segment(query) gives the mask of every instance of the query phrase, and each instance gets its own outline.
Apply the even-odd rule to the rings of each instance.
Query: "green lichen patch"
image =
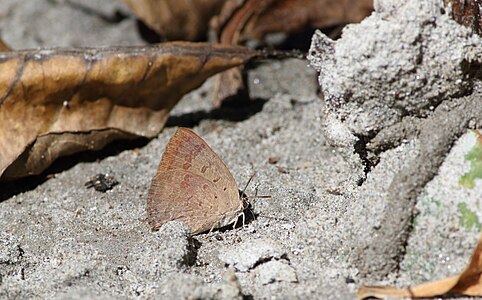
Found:
[[[482,228],[482,224],[479,221],[478,217],[475,212],[474,212],[467,207],[467,204],[462,202],[457,205],[458,211],[460,215],[459,217],[459,221],[461,225],[462,226],[469,230],[471,230],[474,226],[479,232]]]
[[[472,130],[477,136],[477,141],[471,150],[466,154],[465,159],[470,162],[470,171],[466,173],[460,178],[459,183],[463,186],[470,189],[474,188],[475,184],[475,179],[482,179],[482,134],[476,130]]]

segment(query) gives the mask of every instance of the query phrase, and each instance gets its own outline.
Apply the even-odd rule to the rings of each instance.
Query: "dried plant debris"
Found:
[[[167,40],[183,40],[194,41],[199,40],[207,35],[209,24],[209,20],[220,11],[225,1],[223,0],[191,0],[187,1],[169,0],[160,1],[156,0],[123,0],[134,12],[140,18],[150,27]]]
[[[372,0],[355,1],[349,0],[340,1],[324,0],[282,0],[278,1],[268,0],[247,0],[242,2],[230,0],[226,2],[220,15],[214,18],[211,23],[213,30],[217,32],[219,41],[223,44],[238,45],[250,40],[261,42],[269,34],[281,33],[285,35],[301,31],[308,27],[319,28],[340,24],[359,22],[371,12],[373,8]],[[214,106],[219,106],[223,100],[243,93],[245,89],[242,73],[242,69],[238,67],[226,71],[219,75],[215,88]]]
[[[373,0],[345,0],[341,1],[331,0],[240,0],[197,0],[179,1],[169,0],[165,1],[149,0],[123,0],[139,18],[160,35],[168,40],[184,40],[195,41],[207,36],[209,28],[213,29],[220,41],[234,40],[238,41],[250,39],[262,40],[267,34],[280,32],[291,33],[303,30],[308,26],[319,28],[333,25],[359,22],[373,10]]]
[[[97,191],[102,192],[106,192],[111,189],[115,186],[119,184],[119,183],[113,176],[108,173],[102,174],[100,173],[91,178],[91,179],[84,184],[88,188],[93,188]]]
[[[464,271],[459,275],[436,281],[425,283],[405,289],[392,287],[361,286],[357,293],[358,299],[374,298],[379,298],[383,299],[396,297],[401,298],[409,297],[412,298],[424,298],[441,296],[447,294],[455,294],[467,296],[482,296],[482,236],[481,236],[468,265]]]
[[[151,138],[157,135],[163,127],[170,111],[183,95],[202,84],[207,78],[216,73],[241,64],[256,55],[254,51],[241,47],[223,46],[199,43],[174,42],[144,47],[118,47],[95,49],[53,49],[0,52],[0,180],[14,179],[41,173],[58,157],[86,150],[98,150],[115,139],[141,137]]]
[[[249,0],[241,2],[231,0],[226,2],[220,15],[212,21],[213,27],[219,34],[221,42],[231,42],[235,41],[242,42],[248,40],[256,40],[260,41],[269,34],[276,33],[284,33],[286,34],[301,31],[308,27],[317,28],[321,28],[340,24],[355,23],[359,22],[373,11],[373,0],[367,0],[358,1],[348,0],[339,1],[329,0],[282,0],[278,1],[268,0]]]

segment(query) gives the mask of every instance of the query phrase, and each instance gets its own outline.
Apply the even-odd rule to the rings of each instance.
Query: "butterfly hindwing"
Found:
[[[220,157],[194,132],[185,128],[180,128],[169,141],[155,177],[153,178],[148,198],[148,219],[152,227],[156,229],[166,222],[172,220],[179,220],[186,223],[194,234],[222,226],[236,217],[243,209],[243,204],[240,198],[235,180]]]

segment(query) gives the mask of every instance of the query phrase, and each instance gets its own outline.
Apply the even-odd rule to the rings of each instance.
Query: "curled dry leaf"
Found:
[[[219,34],[219,39],[220,43],[228,45],[237,45],[241,43],[240,35],[248,21],[254,16],[260,13],[268,7],[274,0],[247,0],[243,2],[228,0],[225,5],[219,17],[212,21],[212,25],[215,26],[215,30],[220,30],[221,23],[225,23],[222,30]],[[214,87],[214,97],[213,102],[214,106],[219,106],[223,100],[240,94],[245,90],[245,86],[242,73],[242,68],[234,68],[218,74]]]
[[[40,173],[58,157],[86,150],[100,149],[114,139],[137,137],[155,137],[163,127],[170,111],[184,94],[201,85],[207,78],[216,73],[241,64],[257,54],[245,47],[236,47],[178,42],[146,47],[118,47],[99,49],[55,49],[0,52],[0,180],[14,179]]]
[[[280,32],[291,33],[303,30],[308,26],[312,28],[321,28],[339,24],[354,23],[359,22],[373,11],[373,0],[284,0],[280,1],[264,0],[257,5],[262,9],[257,9],[245,23],[239,35],[240,40],[252,39],[261,40],[266,34]]]
[[[209,25],[209,20],[221,10],[224,0],[123,0],[134,12],[143,21],[151,28],[164,37],[169,40],[187,40],[191,41],[198,40],[206,35]]]
[[[219,16],[212,20],[211,27],[218,32],[220,43],[225,44],[236,45],[248,40],[261,40],[269,33],[293,33],[301,31],[308,27],[315,28],[321,28],[341,24],[359,22],[373,11],[373,0],[269,0],[248,0],[241,2],[234,0],[228,0]],[[242,72],[242,68],[234,68],[219,74],[216,86],[214,103],[217,107],[224,98],[238,94],[244,87]]]
[[[474,252],[467,267],[460,275],[436,281],[425,283],[409,288],[401,289],[393,287],[387,287],[365,286],[360,287],[357,293],[357,298],[359,299],[374,298],[372,297],[383,299],[387,298],[400,297],[423,298],[439,296],[449,293],[455,293],[467,296],[482,296],[482,236],[481,236]]]

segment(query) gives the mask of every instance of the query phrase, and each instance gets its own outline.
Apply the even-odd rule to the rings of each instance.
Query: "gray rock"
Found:
[[[281,259],[279,260],[272,260],[262,264],[258,266],[255,270],[259,277],[259,281],[264,285],[269,284],[275,282],[297,282],[297,276],[295,270],[290,266],[286,260]]]
[[[482,39],[470,30],[456,23],[444,11],[441,1],[376,1],[376,12],[358,24],[345,27],[341,39],[334,42],[318,30],[313,37],[309,58],[313,67],[320,73],[319,80],[326,102],[326,133],[333,143],[343,145],[356,142],[354,138],[346,139],[347,132],[351,132],[354,136],[370,136],[384,128],[401,121],[403,116],[427,116],[445,99],[468,94],[472,91],[474,76],[469,67],[482,63]]]
[[[196,298],[203,299],[224,299],[228,300],[229,299],[238,300],[244,299],[241,289],[241,286],[236,276],[233,268],[228,268],[223,276],[223,283],[219,286],[215,286],[214,293],[211,292],[211,296],[198,297]]]
[[[346,211],[353,215],[370,215],[368,219],[349,218],[337,214],[338,226],[353,235],[353,240],[343,243],[341,239],[329,236],[338,232],[329,232],[322,247],[343,261],[349,260],[363,275],[384,277],[397,268],[410,232],[410,223],[415,214],[416,199],[423,188],[435,175],[455,140],[465,133],[467,127],[481,123],[482,111],[480,87],[482,55],[482,38],[451,19],[440,1],[429,0],[387,1],[377,1],[374,13],[359,24],[346,27],[341,38],[335,42],[319,32],[314,34],[309,57],[314,68],[320,72],[319,81],[325,97],[324,130],[330,144],[356,151],[365,162],[367,175],[350,192],[342,194],[342,199],[349,207]],[[318,224],[318,220],[308,218],[307,222]]]
[[[220,250],[219,259],[228,265],[232,266],[236,269],[242,272],[245,272],[253,268],[256,264],[269,259],[275,258],[279,258],[285,254],[280,245],[273,240],[265,239],[257,239],[244,242],[239,245],[231,246]]]
[[[184,274],[171,274],[162,280],[159,287],[154,294],[154,299],[200,299],[239,300],[243,299],[243,296],[240,285],[233,269],[229,268],[224,274],[221,284],[207,285],[201,277]]]
[[[173,221],[165,224],[160,228],[158,232],[154,232],[146,235],[137,245],[133,245],[129,252],[130,272],[141,278],[154,280],[164,273],[169,272],[174,272],[185,269],[193,264],[196,259],[196,248],[195,243],[190,236],[188,227],[184,223],[177,221]]]

